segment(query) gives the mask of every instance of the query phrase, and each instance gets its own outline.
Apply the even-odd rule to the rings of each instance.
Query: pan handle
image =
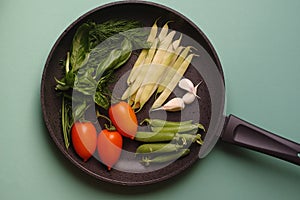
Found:
[[[294,142],[284,138],[262,129],[241,119],[233,115],[229,115],[228,120],[227,118],[227,123],[221,137],[223,141],[231,143],[240,146],[263,153],[295,164],[300,166],[300,145]]]

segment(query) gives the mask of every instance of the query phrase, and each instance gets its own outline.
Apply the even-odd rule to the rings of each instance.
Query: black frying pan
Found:
[[[85,172],[101,180],[124,185],[143,185],[165,180],[185,170],[198,160],[206,156],[220,138],[225,141],[268,154],[299,165],[300,163],[300,145],[254,126],[232,115],[227,117],[225,114],[225,87],[224,78],[221,65],[215,50],[202,31],[183,15],[167,7],[153,3],[136,1],[124,1],[109,4],[102,6],[90,11],[79,18],[66,29],[57,40],[50,53],[46,62],[42,78],[41,87],[41,101],[44,120],[51,137],[56,145],[65,156],[74,164]],[[196,109],[187,107],[182,113],[183,116],[190,117],[197,120],[204,125],[207,131],[203,134],[204,140],[203,146],[192,144],[190,154],[166,165],[155,168],[151,167],[145,168],[141,167],[138,161],[129,154],[122,155],[120,160],[114,169],[110,171],[95,158],[91,158],[88,162],[84,163],[75,153],[73,149],[66,150],[64,146],[60,117],[61,98],[57,94],[54,88],[56,84],[53,77],[62,77],[62,71],[58,64],[60,60],[64,59],[66,54],[70,47],[76,29],[83,23],[91,20],[100,23],[112,18],[131,19],[135,19],[141,21],[145,27],[150,27],[156,19],[161,18],[160,26],[167,21],[174,21],[174,23],[170,24],[170,28],[185,34],[187,43],[192,42],[200,56],[195,58],[185,75],[195,83],[203,81],[199,89],[200,100],[196,104]],[[129,62],[116,71],[116,76],[120,78],[129,71],[136,57],[133,56]],[[124,139],[124,149],[128,152],[134,152],[138,143]],[[145,106],[144,111],[139,112],[137,117],[139,121],[149,116],[148,111],[152,102],[151,101]],[[177,114],[168,114],[170,119],[175,119]],[[158,117],[164,113],[156,112],[153,117]]]

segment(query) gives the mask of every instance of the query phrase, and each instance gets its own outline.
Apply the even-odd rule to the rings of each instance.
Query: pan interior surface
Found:
[[[128,185],[143,185],[162,181],[170,178],[180,173],[189,167],[201,157],[205,156],[213,146],[220,132],[219,130],[223,122],[223,117],[225,101],[225,94],[223,72],[217,56],[213,48],[206,37],[194,24],[181,14],[169,8],[154,3],[138,2],[116,2],[99,7],[87,13],[79,18],[65,30],[56,42],[51,51],[46,62],[42,78],[41,91],[41,101],[44,120],[51,137],[56,145],[65,156],[68,159],[75,165],[88,174],[93,176],[101,180],[117,184]],[[193,43],[198,52],[199,56],[192,61],[191,66],[185,75],[196,83],[203,81],[199,89],[199,99],[197,105],[199,107],[200,113],[188,109],[182,114],[189,116],[196,116],[200,123],[204,124],[207,129],[207,134],[205,134],[204,145],[201,147],[196,145],[192,146],[190,154],[183,158],[177,160],[167,166],[153,169],[149,168],[144,168],[132,157],[132,154],[122,155],[115,169],[108,171],[105,166],[100,163],[96,157],[91,158],[88,162],[84,162],[77,156],[72,147],[67,150],[65,149],[60,118],[61,99],[56,93],[54,89],[56,84],[54,77],[58,78],[62,76],[62,72],[59,64],[60,60],[63,60],[71,45],[73,36],[80,25],[85,22],[92,21],[100,23],[110,19],[131,19],[141,21],[145,27],[151,27],[154,21],[160,18],[160,26],[168,21],[174,21],[170,24],[170,28],[177,31],[185,34],[187,43],[193,42]],[[129,71],[137,57],[133,55],[128,62],[123,67],[116,71],[116,77],[121,79],[124,74]],[[125,138],[123,148],[130,152],[134,152],[138,144]],[[149,111],[153,98],[137,116],[139,121],[149,116]],[[176,115],[169,114],[169,119],[176,119]],[[153,117],[159,117],[159,112],[157,112]]]

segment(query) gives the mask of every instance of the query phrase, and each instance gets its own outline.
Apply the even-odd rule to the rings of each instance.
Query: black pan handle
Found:
[[[300,166],[300,144],[299,144],[269,132],[240,119],[233,115],[228,115],[227,123],[221,137],[223,141],[231,143],[240,146],[263,153],[295,164]]]

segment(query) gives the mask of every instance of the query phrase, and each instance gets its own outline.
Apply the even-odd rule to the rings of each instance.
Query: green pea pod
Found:
[[[143,120],[140,124],[142,125],[143,123],[147,123],[149,125],[153,127],[179,127],[177,126],[192,124],[193,121],[192,120],[177,122],[161,120],[162,119],[151,119],[147,118]]]
[[[142,131],[138,131],[135,136],[135,140],[141,142],[149,143],[162,142],[169,142],[173,140],[176,143],[180,145],[184,145],[185,146],[195,142],[202,146],[203,142],[200,134],[190,134],[186,133],[184,134],[180,134],[173,132],[152,132]]]
[[[176,132],[180,133],[184,132],[193,133],[197,133],[198,129],[198,126],[193,124],[186,124],[188,125],[183,125],[175,127],[151,127],[151,130],[154,132],[165,132],[163,133],[169,132],[178,133]]]
[[[145,142],[165,142],[170,141],[175,137],[175,133],[169,132],[169,133],[151,132],[146,132],[138,131],[136,135],[135,134],[135,139],[136,141]]]
[[[174,153],[161,155],[157,156],[153,158],[151,158],[148,156],[146,156],[142,157],[141,163],[145,165],[145,166],[149,166],[152,163],[162,163],[171,162],[177,160],[177,159],[185,156],[189,154],[190,152],[190,150],[188,149],[180,149],[180,150]]]
[[[152,143],[148,144],[143,144],[138,147],[136,151],[136,154],[141,154],[158,153],[169,153],[177,151],[183,147],[182,145],[169,143]]]

